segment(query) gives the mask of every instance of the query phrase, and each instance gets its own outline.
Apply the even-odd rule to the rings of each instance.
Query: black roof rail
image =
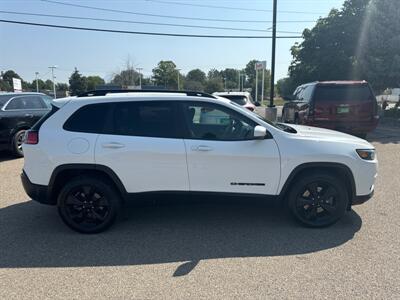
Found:
[[[188,96],[192,96],[203,97],[212,98],[216,99],[216,97],[210,94],[209,94],[202,92],[193,91],[177,90],[173,90],[151,89],[143,89],[145,90],[137,89],[106,89],[102,90],[98,90],[88,91],[84,93],[78,95],[77,97],[83,97],[100,96],[104,96],[111,93],[176,93],[185,94]]]

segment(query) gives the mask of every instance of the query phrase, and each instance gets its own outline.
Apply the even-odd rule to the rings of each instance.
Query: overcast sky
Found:
[[[148,36],[69,30],[0,23],[0,70],[13,69],[26,80],[34,79],[36,71],[40,73],[40,77],[45,80],[51,78],[48,66],[57,65],[56,82],[66,82],[75,66],[83,75],[98,75],[109,81],[112,74],[122,68],[129,57],[135,67],[142,67],[144,76],[151,75],[151,71],[160,60],[173,60],[184,74],[195,67],[207,71],[212,68],[223,69],[228,67],[243,68],[250,59],[266,60],[269,68],[271,56],[271,39],[215,39]],[[61,2],[131,12],[195,18],[267,21],[265,23],[223,22],[140,16],[132,14],[61,5],[37,0],[0,0],[0,11],[47,14],[145,22],[151,22],[201,26],[208,26],[263,30],[271,27],[272,13],[272,0],[225,0],[211,1],[189,0],[169,0],[162,1],[141,0],[130,1],[93,0],[89,1],[55,0]],[[0,19],[73,26],[135,31],[223,35],[270,35],[262,32],[175,27],[169,26],[54,18],[8,14],[1,12]],[[278,21],[311,21],[309,22],[279,23],[276,30],[301,33],[305,27],[311,28],[320,16],[326,16],[332,8],[340,8],[344,0],[278,0]],[[285,77],[291,60],[290,47],[302,39],[280,39],[277,43],[277,79]],[[294,33],[278,33],[278,35],[299,35]],[[220,6],[220,8],[196,6],[191,5]]]

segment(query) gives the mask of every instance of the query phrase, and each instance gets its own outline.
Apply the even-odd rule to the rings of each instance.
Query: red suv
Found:
[[[367,134],[375,129],[378,123],[379,118],[377,108],[377,102],[370,86],[366,81],[326,81],[309,83],[299,86],[295,91],[290,101],[284,104],[282,115],[282,121],[332,129],[353,134],[365,138]]]

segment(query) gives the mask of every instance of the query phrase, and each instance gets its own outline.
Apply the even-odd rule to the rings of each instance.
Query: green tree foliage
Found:
[[[303,35],[303,42],[299,44],[296,43],[291,49],[293,60],[289,69],[289,73],[294,85],[298,85],[307,82],[322,80],[357,79],[354,77],[362,77],[362,74],[356,74],[354,70],[356,58],[355,58],[362,26],[368,4],[371,0],[346,0],[340,10],[332,9],[327,18],[320,18],[314,28],[304,30]]]
[[[86,91],[87,89],[87,85],[86,78],[80,74],[76,67],[75,70],[71,75],[69,79],[69,83],[71,95],[77,95]]]
[[[282,97],[289,97],[293,94],[294,90],[294,85],[291,78],[290,77],[286,77],[279,80],[278,80],[276,85],[277,93]]]
[[[69,87],[68,88],[68,84],[64,83],[57,83],[56,86],[56,90],[59,91],[67,91]]]
[[[224,84],[226,88],[226,89],[230,90],[231,89],[237,89],[238,87],[238,82],[239,70],[231,68],[226,68],[225,70],[221,71],[221,74],[224,80]]]
[[[88,76],[86,77],[87,85],[87,90],[95,90],[97,86],[104,85],[105,83],[104,79],[99,76]]]
[[[206,74],[202,71],[199,69],[195,69],[188,72],[185,78],[184,87],[185,89],[190,90],[200,91],[204,91],[204,87],[206,83]]]
[[[174,62],[172,61],[160,61],[157,66],[157,67],[152,70],[153,74],[153,78],[155,85],[169,89],[177,89],[178,71]]]
[[[359,74],[363,74],[366,79],[370,82],[377,91],[382,91],[388,87],[400,87],[400,5],[399,1],[387,0],[372,0],[370,4],[367,8],[359,41],[359,45],[358,55],[356,60]]]

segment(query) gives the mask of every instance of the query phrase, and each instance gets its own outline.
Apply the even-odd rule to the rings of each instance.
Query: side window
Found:
[[[183,104],[183,110],[188,130],[189,138],[196,139],[230,141],[247,140],[252,139],[255,123],[238,113],[222,106],[203,102],[205,103],[187,103]]]
[[[12,99],[5,108],[5,110],[22,110],[27,109],[25,110],[34,109],[46,109],[47,107],[43,100],[42,100],[40,96],[20,96],[22,97],[17,97]]]
[[[173,102],[161,101],[150,101],[140,102],[135,101],[131,102],[121,102],[115,105],[114,116],[114,134],[121,135],[154,137],[167,138],[177,138],[178,136],[175,124],[175,105]]]
[[[311,100],[311,98],[313,90],[313,86],[310,85],[306,87],[303,94],[303,101],[310,102]]]
[[[111,110],[111,104],[89,104],[77,110],[73,115],[68,118],[63,127],[67,131],[81,132],[92,133],[104,133],[108,127],[110,123],[108,116],[111,114],[107,113]]]

